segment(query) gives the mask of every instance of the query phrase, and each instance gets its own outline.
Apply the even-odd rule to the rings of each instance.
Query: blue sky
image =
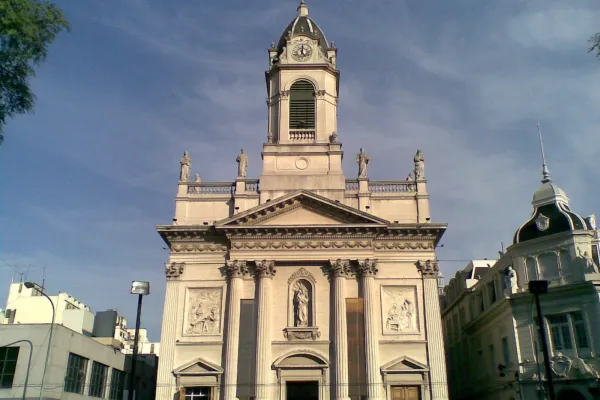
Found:
[[[58,0],[72,24],[72,33],[59,35],[33,84],[38,97],[35,114],[10,119],[0,151],[0,298],[5,298],[14,269],[26,272],[29,279],[41,281],[44,268],[49,292],[68,291],[96,311],[114,307],[134,321],[135,299],[128,293],[131,280],[151,280],[152,293],[145,301],[143,321],[153,340],[159,340],[164,292],[164,264],[168,256],[154,226],[172,221],[180,155],[187,147],[193,159],[193,171],[206,180],[234,180],[238,148],[245,147],[250,155],[249,177],[260,175],[260,150],[267,133],[264,74],[268,64],[267,49],[296,14],[297,0],[214,1],[120,0],[87,1]],[[535,120],[541,120],[549,165],[554,181],[567,191],[574,209],[584,215],[600,211],[599,147],[600,61],[587,52],[587,39],[600,29],[600,4],[595,0],[505,0],[492,2],[413,0],[401,1],[309,0],[311,15],[338,48],[341,74],[339,133],[346,154],[344,165],[347,178],[357,174],[353,156],[364,146],[371,158],[369,176],[378,180],[404,179],[412,167],[412,158],[418,147],[424,151],[434,221],[450,223],[439,254],[441,260],[495,258],[501,242],[510,243],[515,229],[531,214],[531,197],[542,178]],[[441,266],[447,279],[467,263],[444,261]]]

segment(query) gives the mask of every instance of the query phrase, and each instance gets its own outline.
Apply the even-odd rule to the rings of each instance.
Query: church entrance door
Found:
[[[392,386],[391,390],[392,394],[391,399],[394,400],[421,400],[421,392],[419,386]]]
[[[319,400],[319,387],[317,381],[299,382],[291,382],[287,381],[286,384],[286,400]]]

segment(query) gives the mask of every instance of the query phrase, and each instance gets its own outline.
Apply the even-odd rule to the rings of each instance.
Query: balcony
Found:
[[[310,143],[316,141],[316,131],[313,129],[298,129],[294,130],[290,130],[289,135],[290,141],[294,142],[303,143]]]

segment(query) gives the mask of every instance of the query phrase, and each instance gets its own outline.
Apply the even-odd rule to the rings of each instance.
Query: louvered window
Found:
[[[315,91],[314,86],[309,82],[304,80],[300,80],[291,85],[290,96],[290,130],[315,130]]]

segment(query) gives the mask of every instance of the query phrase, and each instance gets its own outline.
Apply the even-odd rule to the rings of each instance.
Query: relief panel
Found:
[[[419,333],[417,298],[415,286],[382,286],[381,289],[382,330],[384,335],[394,335],[408,333]]]
[[[189,288],[187,292],[183,334],[187,336],[216,335],[221,334],[222,294],[222,288]]]

